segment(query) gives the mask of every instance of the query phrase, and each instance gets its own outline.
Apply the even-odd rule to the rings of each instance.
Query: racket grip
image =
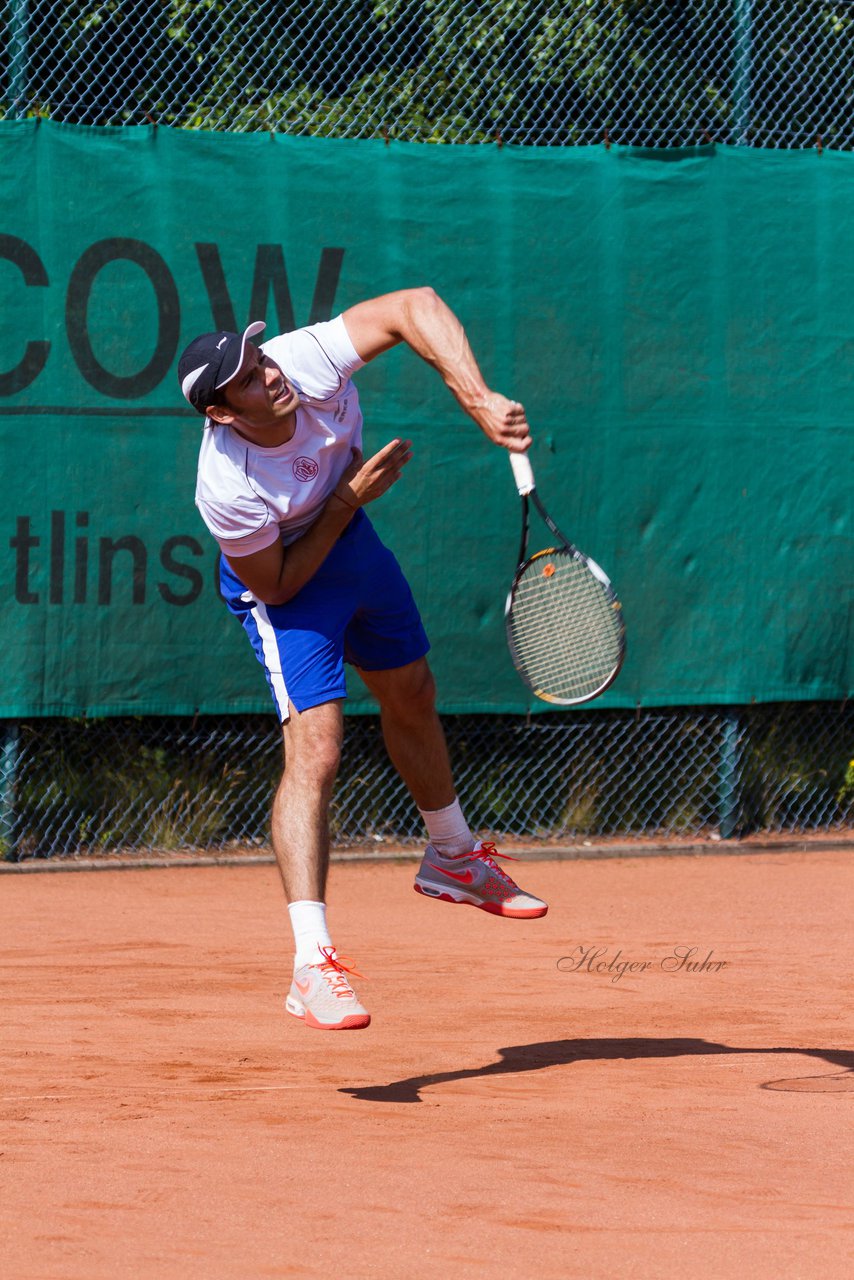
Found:
[[[524,497],[531,493],[535,487],[533,472],[527,453],[510,453],[509,458],[519,496]]]

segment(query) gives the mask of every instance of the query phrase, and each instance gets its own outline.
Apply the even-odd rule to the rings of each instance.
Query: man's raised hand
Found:
[[[336,487],[334,495],[352,507],[361,507],[383,495],[399,478],[403,468],[412,457],[411,441],[395,439],[366,461],[359,450],[353,449],[353,459]]]
[[[496,392],[488,391],[469,412],[490,440],[494,443],[513,452],[523,452],[529,448],[532,442],[529,426],[523,405]]]

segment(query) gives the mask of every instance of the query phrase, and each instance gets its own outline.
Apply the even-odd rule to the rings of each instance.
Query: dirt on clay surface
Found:
[[[4,998],[0,1020],[0,1273],[11,1280],[230,1279],[278,1276],[624,1278],[847,1278],[853,1267],[851,1110],[854,1058],[850,1017],[854,847],[812,845],[808,851],[767,845],[728,856],[709,844],[701,857],[670,849],[671,856],[542,856],[507,865],[520,884],[550,901],[549,915],[538,921],[503,920],[413,894],[410,849],[387,861],[340,861],[331,871],[330,918],[336,943],[368,978],[354,983],[374,1019],[367,1031],[311,1032],[283,1011],[292,947],[277,871],[271,865],[179,866],[86,875],[11,874],[0,877],[0,960]]]

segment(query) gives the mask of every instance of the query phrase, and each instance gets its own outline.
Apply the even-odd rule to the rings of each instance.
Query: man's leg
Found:
[[[329,857],[329,806],[339,764],[343,732],[342,702],[338,700],[315,706],[299,714],[292,706],[290,719],[282,725],[285,757],[285,769],[274,800],[272,820],[272,842],[288,902],[303,900],[324,901]]]
[[[426,659],[422,658],[405,666],[385,671],[359,671],[360,676],[380,705],[382,729],[387,752],[421,811],[440,810],[451,804],[456,795],[444,732],[435,707],[435,683]]]
[[[493,914],[516,918],[535,918],[546,914],[546,903],[522,891],[494,859],[499,856],[494,845],[473,840],[457,800],[444,733],[435,706],[435,683],[425,657],[403,667],[382,671],[359,671],[363,680],[380,705],[383,733],[388,753],[422,814],[431,840],[416,879],[415,890],[433,898],[476,906]]]
[[[353,1029],[367,1026],[371,1020],[346,978],[349,971],[338,959],[326,926],[325,895],[329,858],[329,806],[340,759],[343,725],[340,699],[298,712],[291,706],[291,716],[283,726],[285,769],[273,803],[272,834],[273,846],[285,890],[296,943],[294,979],[286,1001],[287,1010],[317,1029]]]

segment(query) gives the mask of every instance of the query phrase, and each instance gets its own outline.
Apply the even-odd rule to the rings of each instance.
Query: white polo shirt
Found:
[[[342,315],[333,319],[275,337],[261,345],[261,350],[278,364],[300,395],[294,435],[287,443],[266,449],[247,441],[230,427],[207,419],[198,462],[196,504],[204,521],[226,555],[241,557],[271,546],[280,538],[286,545],[300,536],[315,520],[362,442],[362,414],[351,375],[363,365],[348,335]]]

